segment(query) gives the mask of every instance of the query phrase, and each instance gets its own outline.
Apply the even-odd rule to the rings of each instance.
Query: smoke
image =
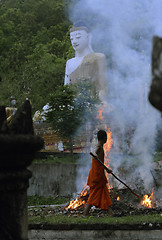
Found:
[[[156,134],[160,113],[149,104],[148,99],[148,95],[151,79],[151,62],[152,40],[154,35],[162,36],[162,0],[136,0],[132,1],[128,0],[79,0],[76,4],[72,4],[69,9],[69,17],[72,23],[82,19],[90,27],[92,35],[92,45],[95,52],[101,52],[105,54],[107,58],[107,68],[108,76],[107,80],[108,90],[106,102],[113,109],[109,112],[105,109],[104,116],[108,118],[114,142],[112,153],[112,159],[111,164],[114,171],[125,163],[125,152],[127,155],[126,165],[132,166],[136,165],[134,172],[135,176],[140,175],[144,182],[146,189],[152,184],[152,177],[150,173],[152,165]],[[134,157],[128,158],[131,153]]]

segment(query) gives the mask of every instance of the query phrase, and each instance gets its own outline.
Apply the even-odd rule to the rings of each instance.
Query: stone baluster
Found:
[[[29,178],[33,175],[27,168],[31,163],[34,158],[36,151],[40,150],[43,146],[43,140],[39,137],[34,135],[34,132],[32,126],[30,105],[29,101],[25,101],[25,103],[18,109],[10,126],[7,126],[6,121],[1,121],[5,114],[4,112],[4,108],[0,106],[0,240],[28,240],[28,228],[27,205],[27,189],[29,185]]]

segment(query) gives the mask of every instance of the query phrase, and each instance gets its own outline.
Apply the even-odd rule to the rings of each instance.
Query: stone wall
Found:
[[[29,168],[32,173],[32,177],[29,181],[28,195],[30,196],[35,195],[47,197],[51,196],[55,197],[59,195],[60,196],[65,196],[72,195],[76,190],[75,180],[76,178],[76,165],[74,164],[60,164],[40,163],[33,163]]]
[[[86,167],[86,165],[76,164],[69,164],[71,163],[66,164],[62,164],[58,163],[59,164],[45,163],[33,163],[29,168],[29,169],[32,173],[32,178],[30,178],[29,183],[28,194],[29,196],[33,196],[35,195],[47,197],[52,196],[54,197],[59,196],[67,196],[72,195],[77,192],[76,180],[76,176],[80,173],[79,169],[81,169],[85,174],[85,171],[88,177],[89,168]],[[162,162],[162,160],[158,162],[153,164],[153,168],[151,168],[155,170],[152,173],[153,173],[155,178],[155,184],[157,189],[158,186],[158,192],[160,192],[162,188],[161,176]],[[128,177],[129,173],[125,172],[120,175],[119,176],[126,184],[127,182],[126,178]],[[115,178],[111,177],[110,176],[109,182],[111,186],[112,183],[113,187],[118,186],[118,182],[115,181]],[[79,177],[82,181],[82,175],[79,175]],[[151,177],[151,172],[150,171],[150,175]],[[79,184],[78,181],[77,184]]]

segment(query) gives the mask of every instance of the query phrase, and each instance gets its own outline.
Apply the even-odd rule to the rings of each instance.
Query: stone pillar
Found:
[[[40,150],[43,146],[44,142],[40,137],[34,135],[31,118],[30,107],[30,102],[25,102],[13,119],[13,123],[9,126],[7,126],[6,121],[0,121],[1,125],[0,126],[0,240],[28,240],[28,229],[27,206],[27,189],[29,185],[29,179],[32,175],[30,171],[27,168],[31,163],[34,158],[36,151]],[[0,117],[1,119],[4,111],[3,108],[0,108]]]
[[[5,172],[0,171],[0,196],[1,194],[0,201],[0,239],[27,240],[28,238],[27,234],[28,232],[27,209],[27,195],[26,191],[28,186],[28,180],[31,175],[31,173],[26,170],[22,170],[24,171],[3,171]]]
[[[0,146],[3,148],[0,148],[0,240],[27,240],[28,227],[27,212],[27,189],[29,185],[29,179],[32,175],[30,171],[27,168],[33,160],[34,156],[34,148],[42,147],[42,140],[35,136],[26,136],[26,141],[24,136],[4,136],[0,135]],[[12,150],[11,144],[16,149]],[[22,152],[23,146],[26,148]]]
[[[152,105],[156,108],[162,112],[162,38],[155,36],[153,39],[152,59],[152,81],[150,90],[149,95],[149,100]]]

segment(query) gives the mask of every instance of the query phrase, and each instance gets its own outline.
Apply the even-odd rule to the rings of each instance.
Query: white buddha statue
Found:
[[[100,98],[103,99],[106,93],[107,86],[106,79],[106,59],[104,54],[100,53],[95,53],[92,48],[91,45],[91,37],[88,28],[84,26],[75,26],[70,29],[70,35],[71,43],[75,52],[75,57],[68,60],[66,64],[65,80],[64,84],[73,84],[79,81],[86,80],[88,80],[95,84],[96,88],[96,89],[99,93]]]

